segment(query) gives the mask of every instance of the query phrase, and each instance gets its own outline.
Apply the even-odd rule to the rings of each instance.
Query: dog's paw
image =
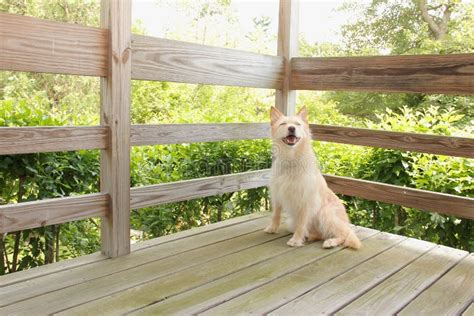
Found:
[[[273,234],[277,233],[277,228],[272,225],[268,225],[264,230],[264,232],[271,234]]]
[[[293,247],[301,247],[305,244],[304,243],[302,240],[294,239],[296,238],[291,238],[287,243],[288,246]]]
[[[327,249],[332,248],[339,246],[339,243],[337,239],[333,238],[332,239],[328,239],[324,241],[322,247]]]

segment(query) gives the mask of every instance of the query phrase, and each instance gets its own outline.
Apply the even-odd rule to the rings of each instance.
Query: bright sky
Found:
[[[340,26],[348,22],[355,17],[353,13],[339,12],[336,10],[346,1],[342,0],[300,0],[300,31],[310,43],[315,41],[336,42],[340,40],[339,32]],[[149,35],[163,37],[167,30],[172,29],[174,25],[179,25],[179,21],[184,19],[184,15],[169,7],[163,6],[158,6],[156,0],[133,0],[133,19],[141,19]],[[253,29],[253,18],[264,15],[270,17],[272,22],[271,27],[271,33],[276,35],[278,26],[278,0],[259,0],[255,1],[247,0],[232,0],[232,7],[239,19],[241,30],[245,34],[249,32]],[[359,0],[359,2],[366,3],[370,2],[370,0]]]

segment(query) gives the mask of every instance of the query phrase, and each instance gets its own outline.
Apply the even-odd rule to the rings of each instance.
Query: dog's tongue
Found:
[[[288,143],[291,144],[295,144],[297,140],[297,137],[292,135],[286,137]]]

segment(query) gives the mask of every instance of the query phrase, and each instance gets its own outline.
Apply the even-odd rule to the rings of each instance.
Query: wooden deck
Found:
[[[99,253],[6,276],[0,278],[0,315],[30,315],[53,314],[91,315],[104,314],[205,314],[210,315],[259,314],[286,315],[334,313],[341,315],[368,314],[381,315],[397,313],[404,315],[474,315],[474,254],[422,241],[360,227],[354,228],[363,242],[363,248],[358,251],[337,248],[329,250],[322,249],[320,241],[297,249],[286,246],[289,235],[285,232],[275,235],[264,234],[262,229],[269,220],[267,214],[255,214],[136,244],[130,255],[114,259],[107,259]]]

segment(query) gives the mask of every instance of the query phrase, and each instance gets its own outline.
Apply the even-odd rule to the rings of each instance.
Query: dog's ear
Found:
[[[306,107],[304,105],[297,114],[304,122],[308,123],[308,112]]]
[[[273,124],[281,118],[281,117],[285,115],[275,107],[273,106],[271,107],[270,116],[271,120],[271,124]]]

